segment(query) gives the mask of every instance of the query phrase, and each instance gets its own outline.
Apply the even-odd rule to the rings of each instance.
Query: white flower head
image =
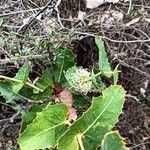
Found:
[[[91,74],[88,70],[81,67],[73,67],[72,70],[73,68],[73,72],[71,69],[71,73],[69,77],[71,79],[69,79],[71,84],[76,92],[80,92],[81,93],[86,94],[92,90],[93,86],[93,84],[91,78]]]

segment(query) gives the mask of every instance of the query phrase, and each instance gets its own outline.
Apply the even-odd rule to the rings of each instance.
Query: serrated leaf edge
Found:
[[[96,98],[104,98],[105,97],[104,92],[113,86],[114,87],[121,87],[119,88],[123,89],[124,93],[124,101],[125,99],[125,92],[126,92],[122,86],[120,85],[112,85],[110,86],[106,89],[103,91],[102,90],[102,95],[98,97],[93,97],[92,99],[92,103],[88,110],[82,114],[82,116],[75,121],[70,127],[76,123],[76,122],[84,117],[84,113],[85,115],[89,110],[93,108],[94,100]],[[61,134],[63,135],[58,139],[58,144],[60,139],[60,138],[64,136],[70,129],[69,127],[64,133],[65,134]],[[88,131],[87,129],[85,133],[85,130],[82,134],[82,135],[86,133]],[[116,122],[114,124],[118,122],[119,121],[119,117],[117,120],[116,118]],[[79,133],[77,133],[74,137],[76,138]],[[122,111],[119,113],[121,114],[124,112]],[[57,148],[60,150],[59,147]],[[123,108],[123,103],[122,106]],[[99,147],[98,145],[97,148]]]
[[[112,131],[108,132],[105,134],[101,143],[101,145],[103,145],[107,135],[114,133],[116,133],[121,140],[121,142],[123,145],[124,150],[129,150],[131,149],[125,146],[126,143],[123,141],[127,138],[123,138],[119,133],[119,131],[115,130],[116,131]]]
[[[54,106],[50,104],[48,104],[41,112],[37,112],[36,115],[36,116],[31,123],[27,125],[26,129],[21,133],[21,129],[20,131],[19,138],[18,136],[17,143],[18,143],[20,148],[21,148],[19,143],[19,140],[22,135],[22,133],[23,135],[25,131],[26,133],[26,131],[31,124],[35,121],[38,116],[41,116],[39,115],[43,113],[42,112],[46,110],[49,106]],[[56,105],[62,105],[66,106],[66,108],[68,107],[64,104],[61,103]],[[58,125],[59,126],[65,124],[66,124],[65,120],[63,123]],[[67,120],[68,115],[67,113],[66,118]],[[58,143],[58,140],[63,136],[59,136],[61,137],[57,140]],[[57,127],[56,125],[55,127]],[[45,148],[47,148],[46,146]],[[52,129],[52,128],[51,127],[51,129]],[[44,132],[45,132],[45,131],[44,130]],[[23,149],[21,149],[21,150],[22,150]]]

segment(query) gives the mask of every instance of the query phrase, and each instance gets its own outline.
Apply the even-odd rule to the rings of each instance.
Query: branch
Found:
[[[112,39],[108,37],[104,36],[99,36],[102,38],[110,41],[116,43],[145,43],[150,42],[150,38],[143,40],[145,39],[141,40],[143,39],[136,40],[132,40],[128,41],[118,40]],[[87,33],[82,32],[78,31],[74,31],[75,34],[79,34],[82,35],[95,37],[97,34]]]
[[[24,13],[31,12],[43,9],[43,7],[41,7],[39,8],[31,9],[18,11],[8,13],[0,14],[0,18],[3,17],[4,17],[17,14]]]
[[[49,7],[50,4],[51,4],[52,0],[50,0],[37,14],[31,19],[30,19],[28,23],[22,26],[20,30],[19,28],[18,35],[20,34],[24,34],[27,29],[34,20],[44,11],[48,8],[48,7],[52,9],[54,9],[57,4],[57,3],[56,1],[54,5],[53,3],[53,5]]]
[[[19,111],[12,116],[12,117],[5,119],[0,120],[0,124],[3,124],[9,122],[10,123],[14,123],[14,121],[17,117],[18,119],[19,114],[20,116],[21,111]]]
[[[27,60],[40,59],[44,59],[48,57],[50,55],[46,54],[41,54],[43,55],[34,55],[22,56],[18,58],[14,57],[15,58],[9,58],[11,59],[7,58],[2,60],[0,60],[0,65],[4,65],[8,63],[13,64],[14,64],[14,62],[18,61],[16,62],[21,61],[21,62]]]

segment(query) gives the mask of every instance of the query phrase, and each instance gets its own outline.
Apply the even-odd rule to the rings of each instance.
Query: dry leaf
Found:
[[[82,21],[84,21],[86,17],[86,12],[80,11],[78,11],[78,19]]]
[[[126,26],[128,26],[132,25],[136,23],[140,20],[140,17],[136,18],[127,23],[126,22]]]
[[[86,4],[87,8],[92,9],[97,7],[105,3],[117,3],[122,0],[86,0]],[[124,2],[130,1],[128,0],[124,0]]]
[[[150,18],[145,18],[145,19],[149,24],[150,22]]]
[[[77,118],[76,109],[72,107],[68,107],[69,112],[68,121],[73,121],[71,120],[75,121]]]
[[[65,104],[70,107],[73,105],[73,97],[70,91],[69,91],[65,89],[57,95],[57,97],[59,100],[61,102]]]
[[[117,24],[121,24],[123,19],[123,13],[115,10],[108,10],[110,11],[105,11],[102,15],[100,19],[101,24],[106,27],[108,28],[112,27],[112,26]]]

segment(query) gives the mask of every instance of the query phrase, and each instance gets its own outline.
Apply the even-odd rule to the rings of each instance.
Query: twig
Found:
[[[52,1],[49,1],[36,15],[31,19],[30,19],[28,23],[22,26],[22,27],[18,32],[18,34],[24,34],[27,29],[30,25],[35,19],[36,18],[44,11],[48,8],[48,7],[52,9],[53,8],[54,10],[54,6],[55,7],[57,3],[55,1],[55,5],[54,3],[53,5],[49,7],[49,6]]]
[[[3,124],[7,122],[13,123],[16,118],[20,115],[21,111],[17,111],[19,112],[15,113],[12,117],[5,119],[0,120],[0,124]]]
[[[2,102],[0,102],[0,104],[8,107],[12,107],[12,106],[6,103]]]
[[[129,6],[128,10],[127,15],[129,15],[132,7],[132,0],[129,0]]]
[[[135,4],[134,7],[140,7],[148,9],[150,9],[150,6],[146,6],[140,5]],[[127,6],[131,4],[126,3],[123,3],[119,2],[117,3],[123,6]]]
[[[133,99],[137,101],[138,103],[140,101],[137,97],[129,94],[125,94],[127,95],[125,96]]]
[[[23,81],[22,80],[14,79],[16,78],[11,78],[6,76],[0,75],[0,79],[3,79],[12,81],[20,83],[23,83]],[[23,84],[25,84],[30,87],[31,87],[36,90],[40,92],[43,92],[43,90],[28,82],[26,82]]]
[[[28,103],[33,104],[44,104],[45,103],[50,102],[54,99],[45,100],[44,101],[42,100],[37,100],[39,101],[33,100],[28,99],[28,101],[27,99]]]
[[[145,72],[144,72],[136,67],[134,66],[132,66],[128,64],[121,60],[116,56],[117,60],[121,63],[120,64],[124,66],[132,69],[138,72],[148,78],[150,78],[150,74],[149,74]]]
[[[18,58],[15,57],[10,59],[9,58],[0,60],[0,65],[4,65],[8,63],[11,63],[9,64],[14,63],[14,61],[18,61],[16,62],[21,61],[29,60],[38,59],[44,59],[48,57],[50,55],[46,54],[41,54],[43,55],[34,55],[22,56]]]
[[[115,40],[105,36],[100,36],[101,38],[106,39],[112,42],[117,43],[143,43],[150,42],[150,39],[149,39],[141,40],[143,39],[135,40],[127,41],[119,40]],[[79,34],[89,36],[95,37],[97,34],[87,33],[78,31],[74,31],[74,34]]]
[[[0,17],[4,17],[17,14],[31,12],[41,10],[44,8],[42,7],[39,8],[31,9],[18,11],[14,12],[7,13],[3,14],[0,14]]]

